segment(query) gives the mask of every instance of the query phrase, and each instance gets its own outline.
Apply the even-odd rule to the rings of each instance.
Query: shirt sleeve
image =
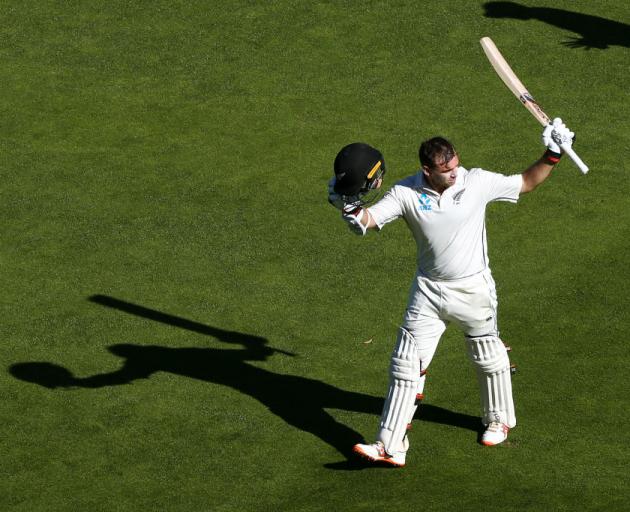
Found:
[[[480,175],[482,180],[487,202],[498,201],[506,201],[515,203],[518,201],[523,183],[521,174],[507,176],[502,174],[480,170]]]
[[[385,224],[403,216],[403,204],[397,192],[397,187],[394,187],[386,193],[382,199],[372,206],[368,208],[368,211],[380,230]]]

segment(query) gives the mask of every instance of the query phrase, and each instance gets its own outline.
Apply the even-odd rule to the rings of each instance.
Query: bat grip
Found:
[[[561,144],[560,146],[563,151],[567,154],[580,170],[585,175],[589,170],[589,168],[574,151],[570,145],[566,144]]]

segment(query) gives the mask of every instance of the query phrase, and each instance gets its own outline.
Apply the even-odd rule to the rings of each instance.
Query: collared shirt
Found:
[[[485,216],[486,205],[493,201],[517,202],[522,185],[521,174],[507,176],[476,168],[469,170],[459,166],[456,182],[440,195],[429,186],[421,172],[406,178],[395,184],[382,199],[367,209],[380,230],[387,223],[400,217],[404,218],[416,241],[418,272],[422,275],[437,280],[452,280],[471,276],[488,268]]]

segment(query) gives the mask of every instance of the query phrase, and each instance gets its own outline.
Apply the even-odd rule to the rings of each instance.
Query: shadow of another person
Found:
[[[592,15],[584,14],[566,10],[544,7],[528,7],[515,2],[503,1],[493,1],[484,4],[485,12],[485,17],[498,19],[537,20],[559,28],[579,34],[579,38],[575,36],[562,44],[572,48],[595,49],[606,49],[612,46],[630,47],[630,25],[620,22]]]

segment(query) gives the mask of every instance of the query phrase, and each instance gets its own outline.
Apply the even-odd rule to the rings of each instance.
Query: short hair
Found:
[[[433,168],[440,164],[449,162],[456,154],[454,146],[446,139],[442,137],[434,137],[425,141],[420,145],[419,152],[419,157],[421,165],[429,168]]]

